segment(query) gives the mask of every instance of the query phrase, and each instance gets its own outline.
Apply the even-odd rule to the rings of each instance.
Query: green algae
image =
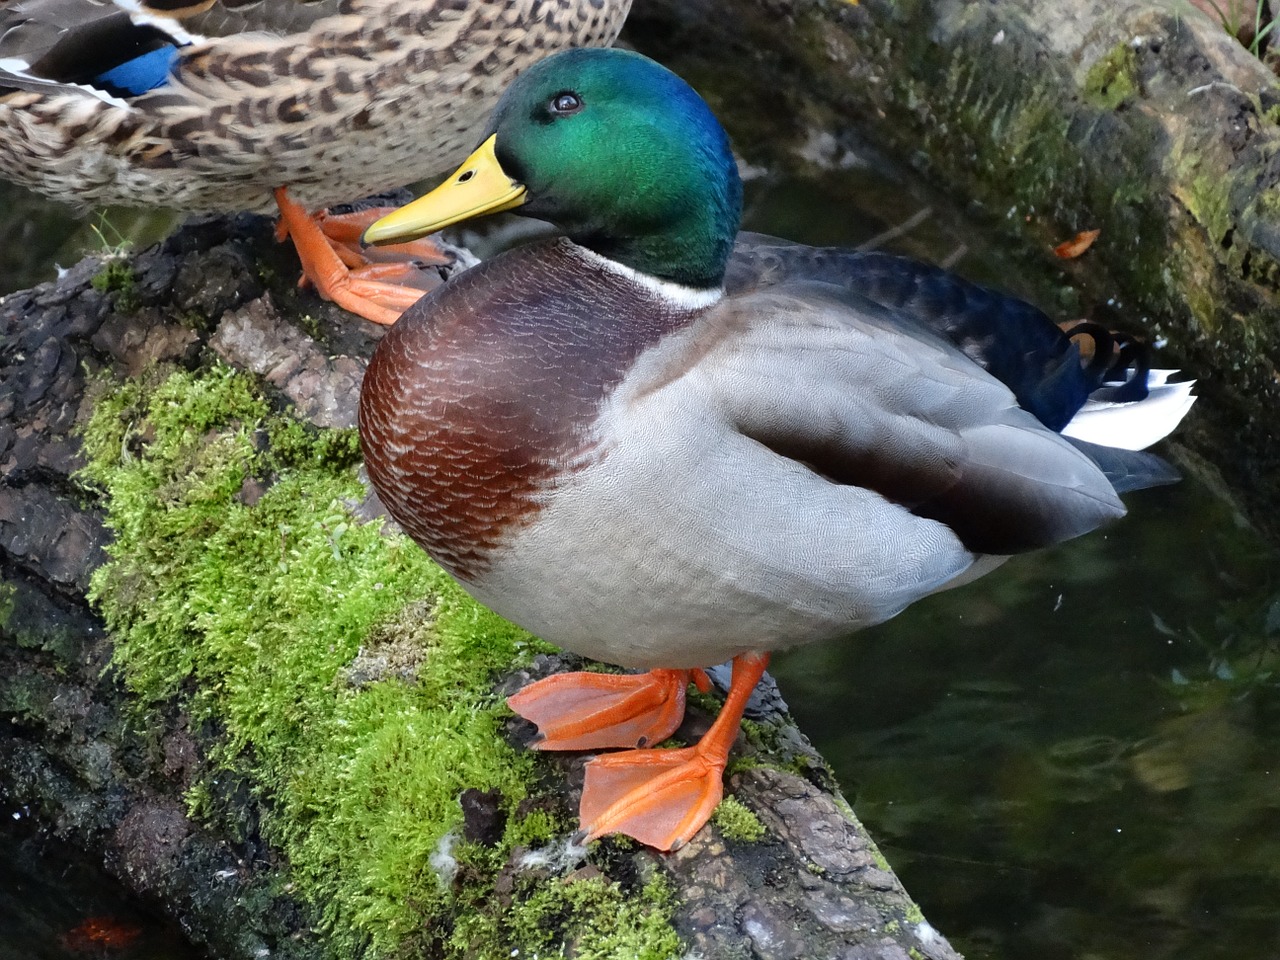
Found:
[[[1123,42],[1118,44],[1091,66],[1085,77],[1082,91],[1089,102],[1102,109],[1115,110],[1138,94],[1139,90],[1137,53],[1129,43]]]
[[[237,778],[250,785],[262,805],[262,833],[288,860],[284,882],[314,908],[324,942],[333,956],[394,957],[428,955],[488,958],[554,942],[562,927],[591,926],[594,957],[671,957],[680,953],[663,898],[650,896],[539,927],[529,919],[552,909],[536,883],[522,881],[525,899],[499,900],[491,892],[514,847],[548,844],[570,829],[553,814],[520,806],[531,794],[535,760],[510,748],[498,733],[508,712],[492,686],[496,675],[544,646],[475,603],[409,540],[356,520],[351,508],[365,496],[357,476],[358,442],[353,431],[317,431],[272,410],[251,379],[220,366],[204,373],[153,371],[142,379],[101,388],[83,438],[87,464],[80,480],[103,494],[115,540],[90,589],[116,640],[113,668],[136,696],[139,713],[178,699],[193,727],[221,731],[210,752],[214,770],[187,794],[188,809],[235,832],[237,812],[220,781]],[[506,825],[496,848],[463,841],[459,794],[466,788],[497,792]],[[352,679],[351,667],[363,648],[388,642],[415,647],[410,669]],[[556,887],[574,910],[586,902],[584,892]],[[611,903],[622,894],[596,891],[593,903]]]

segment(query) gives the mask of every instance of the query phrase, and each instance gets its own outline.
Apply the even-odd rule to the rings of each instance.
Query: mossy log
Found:
[[[362,366],[380,332],[293,288],[298,266],[261,217],[199,221],[132,259],[87,259],[53,283],[0,300],[0,717],[0,796],[80,847],[219,958],[354,956],[479,958],[560,954],[585,957],[858,958],[956,957],[912,903],[840,796],[829,771],[776,702],[763,701],[736,748],[730,803],[686,849],[666,857],[611,838],[585,849],[571,844],[583,759],[526,751],[531,728],[506,714],[501,697],[532,676],[564,666],[560,657],[473,606],[377,515],[358,478],[352,426]],[[679,737],[697,737],[710,719],[705,703],[695,706]]]
[[[1280,435],[1273,427],[1280,394],[1280,90],[1273,75],[1214,20],[1183,0],[1073,0],[1069,2],[937,0],[636,0],[624,39],[682,73],[711,100],[746,159],[775,168],[834,168],[875,155],[922,174],[932,185],[959,199],[974,221],[1024,255],[1005,283],[1038,304],[1055,304],[1055,280],[1066,270],[1086,314],[1105,323],[1168,338],[1167,357],[1199,378],[1203,401],[1179,433],[1178,443],[1217,469],[1249,518],[1273,539],[1280,535]],[[1054,260],[1053,246],[1091,228],[1102,232],[1092,249],[1075,264]]]

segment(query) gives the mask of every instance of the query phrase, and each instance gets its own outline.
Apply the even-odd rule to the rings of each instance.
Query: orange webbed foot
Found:
[[[651,749],[633,750],[596,757],[587,763],[579,816],[588,841],[612,833],[624,834],[658,850],[675,850],[688,842],[709,819],[723,796],[723,773],[727,759],[727,750],[722,754],[700,749],[701,744],[695,747],[669,750]]]
[[[336,215],[326,210],[318,211],[313,218],[326,238],[339,256],[357,276],[412,285],[426,275],[431,286],[438,284],[438,277],[426,268],[452,265],[456,258],[430,236],[400,243],[365,246],[361,239],[369,226],[398,208],[392,207],[373,207]]]
[[[304,278],[312,283],[321,295],[347,310],[375,323],[390,325],[422,296],[424,290],[405,281],[411,272],[420,272],[420,266],[450,262],[448,256],[429,240],[420,240],[390,248],[391,257],[401,260],[398,264],[373,263],[359,248],[358,239],[364,224],[387,212],[384,208],[334,216],[323,213],[313,216],[289,197],[285,187],[274,191],[281,217],[277,232],[278,239],[292,238],[303,266]]]
[[[709,681],[701,670],[655,670],[640,675],[621,675],[580,672],[554,675],[527,686],[507,700],[512,710],[539,727],[539,738],[532,746],[542,750],[575,750],[646,746],[660,742],[671,735],[683,719],[687,686],[692,680],[703,690],[709,689]]]
[[[588,840],[619,832],[661,850],[675,850],[689,841],[709,819],[723,796],[723,773],[748,700],[770,661],[767,652],[735,656],[730,692],[714,723],[696,746],[672,750],[636,749],[593,758],[587,763],[580,809],[581,827]],[[655,743],[672,734],[682,719],[688,682],[694,682],[704,692],[711,686],[703,670],[655,670],[639,675],[576,673],[555,675],[531,684],[507,700],[514,712],[538,725],[541,739],[533,745],[540,749],[585,749]]]
[[[687,843],[705,825],[723,796],[723,773],[749,697],[768,665],[768,653],[735,656],[729,694],[713,725],[694,747],[670,750],[636,749],[594,758],[586,764],[584,789],[580,805],[580,822],[588,840],[619,832],[660,850],[675,850]]]

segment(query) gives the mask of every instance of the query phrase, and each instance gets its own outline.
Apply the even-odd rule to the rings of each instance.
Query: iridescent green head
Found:
[[[484,213],[506,208],[553,222],[576,242],[604,256],[651,276],[697,288],[719,286],[738,227],[741,211],[741,187],[727,137],[705,102],[679,77],[644,56],[620,50],[584,49],[557,54],[531,67],[511,85],[495,109],[482,146],[436,191],[371,227],[365,238],[372,242],[400,240]]]

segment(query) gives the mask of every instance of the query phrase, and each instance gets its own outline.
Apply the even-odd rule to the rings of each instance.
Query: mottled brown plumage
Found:
[[[617,35],[631,0],[273,0],[143,4],[131,15],[109,0],[0,0],[0,176],[62,201],[83,205],[118,204],[201,210],[270,209],[272,188],[288,185],[295,200],[311,208],[366,196],[430,175],[473,146],[486,114],[507,83],[525,66],[560,48],[608,44]],[[154,31],[138,26],[146,18],[168,31],[196,35],[196,42],[180,48],[168,83],[137,96],[105,93],[92,87],[99,60],[121,44],[154,42]]]

